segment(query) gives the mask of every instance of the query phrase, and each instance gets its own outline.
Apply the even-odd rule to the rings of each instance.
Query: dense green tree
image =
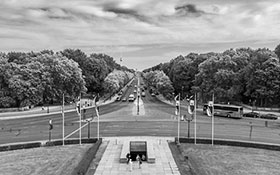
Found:
[[[123,88],[133,77],[135,75],[130,72],[118,70],[114,70],[105,78],[104,83],[104,87],[105,91],[111,94],[118,92],[121,88]]]
[[[145,80],[148,84],[150,88],[153,87],[157,89],[162,95],[168,99],[171,99],[173,96],[174,89],[172,85],[172,83],[167,75],[162,71],[155,70],[157,71],[153,71],[145,72],[143,75]]]
[[[34,58],[33,57],[33,61],[37,61],[43,65],[41,71],[42,69],[42,74],[40,74],[42,81],[42,85],[44,88],[43,95],[43,99],[44,103],[49,102],[58,102],[61,98],[64,92],[67,96],[74,97],[72,98],[78,97],[81,92],[86,92],[85,82],[82,76],[82,72],[78,65],[75,61],[69,59],[59,54],[57,55],[42,54]]]
[[[279,76],[280,78],[279,69],[279,60],[273,52],[267,49],[259,49],[254,52],[248,65],[245,70],[246,88],[244,95],[253,100],[257,100],[257,104],[262,106],[264,105],[266,106],[269,102],[271,103],[275,97],[278,97],[279,91]]]
[[[278,58],[279,61],[280,59],[280,44],[278,45],[277,46],[274,51]]]

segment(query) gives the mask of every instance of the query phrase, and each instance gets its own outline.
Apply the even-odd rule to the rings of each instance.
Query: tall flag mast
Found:
[[[180,136],[180,114],[181,116],[180,111],[180,92],[179,95],[178,95],[174,98],[176,105],[175,103],[176,107],[175,114],[177,115],[178,121],[178,137],[177,144],[180,144],[179,138]]]

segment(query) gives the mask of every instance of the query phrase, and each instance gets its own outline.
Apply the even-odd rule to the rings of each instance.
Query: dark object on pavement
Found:
[[[256,118],[260,118],[260,114],[256,112],[247,112],[249,113],[244,113],[243,116],[246,117]]]
[[[267,119],[271,119],[275,120],[278,119],[278,116],[274,114],[264,114],[260,116],[260,118]]]

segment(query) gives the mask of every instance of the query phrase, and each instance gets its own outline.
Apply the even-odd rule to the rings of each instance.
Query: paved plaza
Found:
[[[168,145],[168,141],[173,140],[175,138],[157,137],[117,137],[113,138],[103,138],[103,142],[108,141],[108,145],[96,170],[95,175],[131,175],[129,174],[138,175],[178,175],[180,174],[171,152]],[[135,160],[133,163],[133,168],[131,172],[129,166],[129,165],[125,163],[121,163],[119,162],[122,146],[125,140],[134,141],[144,141],[151,142],[153,145],[156,159],[155,163],[148,163],[144,161],[141,168],[140,170],[138,164]]]

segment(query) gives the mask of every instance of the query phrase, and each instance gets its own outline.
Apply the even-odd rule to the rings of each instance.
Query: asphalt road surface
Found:
[[[167,136],[176,137],[178,134],[178,122],[177,118],[174,114],[175,110],[174,106],[162,102],[156,97],[152,97],[150,93],[146,90],[146,96],[139,99],[139,106],[137,106],[137,98],[134,102],[124,101],[119,101],[106,105],[100,107],[100,137],[129,136]],[[62,139],[62,114],[51,114],[53,115],[40,116],[36,117],[4,120],[0,120],[0,144],[5,144],[19,142],[40,141],[49,139],[49,120],[53,119],[54,128],[51,132],[51,139]],[[265,124],[265,120],[259,119],[235,119],[215,117],[214,122],[214,132],[215,138],[229,139],[262,142],[280,144],[280,122],[278,121],[269,120],[266,128]],[[203,114],[200,108],[197,112],[197,122],[196,126],[197,137],[204,138],[211,138],[211,119]],[[79,128],[79,115],[75,112],[65,113],[65,136],[69,134],[73,131]],[[86,110],[85,118],[94,118],[90,123],[90,137],[97,137],[97,118],[94,108]],[[188,134],[187,121],[180,121],[180,137],[187,137]],[[128,98],[129,94],[134,94],[135,86],[138,83],[136,79],[122,96]],[[88,125],[82,129],[82,138],[88,137]],[[190,136],[194,138],[194,121],[190,122]],[[68,138],[79,138],[79,132],[77,132]],[[186,114],[186,109],[183,108],[181,113]],[[88,124],[85,120],[82,125]],[[250,130],[252,133],[250,139]]]

